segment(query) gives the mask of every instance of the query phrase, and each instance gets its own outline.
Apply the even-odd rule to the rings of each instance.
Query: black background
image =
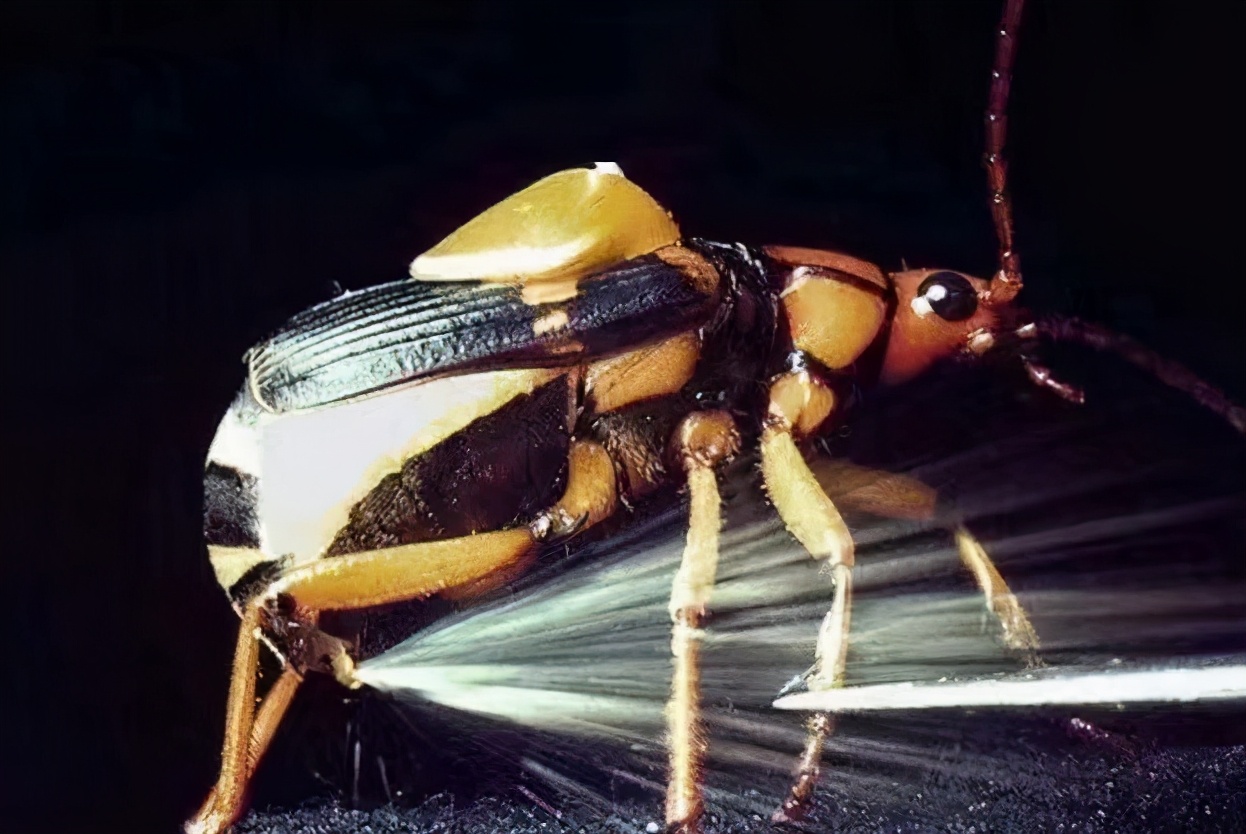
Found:
[[[199,468],[217,420],[239,382],[242,351],[290,313],[329,295],[334,280],[349,288],[401,277],[410,258],[488,204],[552,170],[601,159],[615,160],[700,237],[837,247],[879,261],[990,272],[995,251],[980,167],[981,123],[997,3],[517,3],[269,3],[9,2],[0,7],[0,277],[3,281],[6,656],[3,734],[5,830],[164,830],[196,803],[213,775],[234,619],[212,579],[199,538]],[[1028,304],[1101,320],[1137,336],[1241,397],[1246,393],[1242,301],[1243,5],[1191,2],[1031,3],[1015,80],[1010,156]]]

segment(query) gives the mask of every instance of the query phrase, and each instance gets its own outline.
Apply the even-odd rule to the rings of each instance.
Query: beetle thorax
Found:
[[[841,253],[792,247],[768,247],[765,252],[775,263],[783,312],[786,317],[794,349],[811,357],[828,370],[839,371],[851,365],[874,343],[883,327],[887,312],[889,287],[881,271],[874,265]]]

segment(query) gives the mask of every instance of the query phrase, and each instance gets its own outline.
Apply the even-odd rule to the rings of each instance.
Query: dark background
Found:
[[[595,160],[615,160],[700,237],[842,248],[893,269],[907,262],[989,273],[996,253],[980,167],[981,124],[997,3],[654,3],[112,2],[9,2],[0,7],[0,276],[3,280],[5,613],[4,830],[165,830],[199,801],[213,774],[234,620],[212,578],[199,538],[200,466],[217,421],[240,381],[242,351],[289,314],[329,295],[334,280],[349,288],[401,277],[411,257],[493,201],[554,170]],[[1014,90],[1010,156],[1028,303],[1041,310],[1079,313],[1127,331],[1243,398],[1246,393],[1242,301],[1243,5],[1230,3],[1034,2],[1027,15]]]

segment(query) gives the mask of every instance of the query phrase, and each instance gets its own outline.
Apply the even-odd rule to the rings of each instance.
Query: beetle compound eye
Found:
[[[924,300],[930,309],[946,321],[962,321],[971,317],[977,309],[977,294],[966,278],[957,273],[944,271],[935,273],[926,278],[918,288],[917,298]]]

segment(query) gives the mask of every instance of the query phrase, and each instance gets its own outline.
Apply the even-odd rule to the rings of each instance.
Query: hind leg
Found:
[[[612,514],[616,505],[615,472],[608,453],[597,443],[575,441],[570,447],[567,485],[562,499],[528,526],[355,553],[323,559],[288,571],[244,604],[226,709],[226,724],[219,779],[201,809],[184,827],[188,834],[220,834],[242,814],[248,781],[298,686],[300,676],[291,670],[281,676],[257,712],[255,704],[259,646],[265,619],[276,615],[278,601],[286,603],[300,629],[314,625],[318,611],[362,609],[473,586],[517,565],[534,552],[543,538],[597,523]],[[316,657],[346,686],[356,686],[354,664],[341,642],[330,637],[317,644]]]
[[[258,712],[255,707],[256,683],[262,624],[274,613],[278,598],[291,602],[295,613],[291,619],[310,632],[317,611],[355,609],[429,596],[445,589],[468,584],[514,564],[528,554],[537,540],[526,527],[467,537],[401,546],[334,557],[289,571],[244,605],[226,707],[226,722],[219,778],[203,807],[185,826],[186,834],[220,834],[242,814],[250,774],[299,682],[282,676],[279,701],[270,695]],[[323,650],[327,662],[341,682],[353,686],[353,662],[340,642],[329,638],[315,649],[317,659]],[[267,717],[257,729],[258,717]]]
[[[244,756],[240,757],[228,746],[222,754],[222,762],[242,762],[242,771],[231,777],[223,773],[191,822],[186,825],[187,832],[216,831],[236,815],[234,798],[242,789],[231,784],[231,779],[240,782],[242,787],[248,784],[271,741],[302,680],[301,674],[287,666],[265,696],[253,718]],[[231,724],[227,721],[226,740],[237,738],[240,730],[231,731]],[[231,691],[230,704],[236,703]]]

